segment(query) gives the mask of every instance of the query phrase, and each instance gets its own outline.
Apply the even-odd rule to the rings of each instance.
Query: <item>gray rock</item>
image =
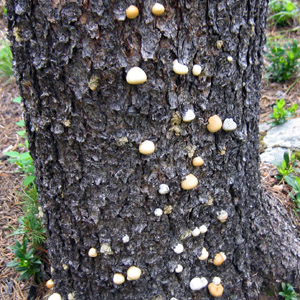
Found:
[[[277,164],[283,161],[283,153],[288,150],[300,150],[300,118],[296,118],[287,121],[287,122],[281,125],[276,126],[269,130],[263,140],[267,147],[264,153],[261,154],[261,161],[265,162]]]

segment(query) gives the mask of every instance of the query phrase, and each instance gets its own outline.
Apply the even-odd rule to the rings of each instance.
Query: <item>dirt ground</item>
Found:
[[[4,157],[2,153],[5,149],[17,150],[20,139],[16,132],[20,129],[14,124],[22,118],[22,108],[20,104],[14,103],[11,101],[20,94],[14,80],[1,79],[0,82],[0,229],[0,299],[7,300],[26,300],[32,282],[17,282],[18,274],[12,269],[6,268],[6,264],[13,259],[13,255],[7,247],[13,244],[15,238],[10,236],[11,231],[17,224],[17,220],[22,214],[20,203],[21,199],[19,194],[22,186],[22,176],[15,173],[15,167],[10,164]],[[272,107],[276,99],[284,97],[288,105],[296,103],[299,104],[297,115],[300,118],[300,82],[295,78],[284,84],[271,83],[264,80],[261,101],[261,111],[260,122],[271,122],[269,115],[272,111]],[[285,206],[289,208],[292,216],[294,205],[288,197],[289,191],[288,187],[274,178],[277,172],[273,165],[261,163],[261,176],[263,187],[271,193],[274,197],[274,201],[278,200]],[[295,27],[295,31],[285,34],[289,37],[296,37],[300,42],[300,27]],[[5,23],[2,16],[0,19],[0,41],[5,35]],[[277,297],[265,296],[261,295],[261,300],[271,300],[280,299]],[[275,30],[269,28],[268,35],[271,36],[278,34]],[[299,219],[294,218],[296,224],[300,229]],[[1,5],[4,1],[0,1],[0,11]],[[41,296],[35,299],[42,299]]]

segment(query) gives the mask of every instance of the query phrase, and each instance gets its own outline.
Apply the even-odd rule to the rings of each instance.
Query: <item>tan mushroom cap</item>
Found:
[[[222,284],[217,285],[213,282],[209,284],[208,287],[209,292],[212,296],[218,298],[216,297],[221,297],[224,291],[224,289],[222,285]]]
[[[140,144],[139,147],[139,152],[144,155],[148,155],[152,154],[155,150],[155,145],[152,141],[146,140]]]
[[[51,279],[49,279],[46,283],[46,287],[49,289],[53,288],[54,284],[53,280]]]
[[[195,157],[194,157],[192,161],[193,166],[198,167],[203,165],[204,164],[204,160],[199,156]]]
[[[130,281],[138,280],[141,277],[142,273],[141,269],[135,266],[131,266],[127,271],[127,279]]]
[[[156,16],[161,16],[165,11],[165,9],[163,5],[159,3],[155,3],[152,8],[152,13]]]
[[[219,131],[222,127],[222,121],[218,115],[215,115],[213,116],[208,119],[208,123],[207,128],[208,131],[213,133]]]
[[[132,5],[130,5],[126,10],[126,14],[127,18],[132,19],[136,18],[139,14],[139,10],[136,6]]]
[[[213,261],[213,264],[217,266],[221,265],[226,259],[226,255],[222,252],[218,253],[217,253]]]
[[[198,179],[192,174],[188,174],[182,182],[181,180],[181,188],[184,190],[190,190],[194,188],[198,185]]]
[[[125,276],[123,274],[119,273],[115,273],[113,277],[113,280],[114,284],[119,285],[123,284],[125,281]]]

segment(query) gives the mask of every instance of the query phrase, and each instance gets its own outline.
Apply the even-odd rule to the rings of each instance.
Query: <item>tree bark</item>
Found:
[[[297,230],[283,207],[261,191],[259,170],[258,131],[259,106],[267,0],[177,1],[168,0],[162,1],[167,11],[160,17],[153,16],[150,10],[155,1],[134,1],[141,12],[136,19],[126,19],[125,11],[131,1],[81,0],[7,0],[8,24],[15,62],[16,74],[24,104],[26,125],[30,144],[30,150],[35,162],[37,181],[47,232],[47,243],[53,269],[52,275],[56,291],[66,299],[156,299],[212,299],[206,288],[194,293],[188,285],[193,277],[206,277],[210,282],[215,275],[221,278],[224,289],[223,299],[257,299],[262,286],[269,287],[276,281],[286,280],[299,285],[300,248]],[[235,131],[210,133],[206,127],[208,118],[216,114],[223,120],[232,117],[238,126]],[[118,286],[113,284],[113,273],[124,273],[134,264],[142,270],[141,278]],[[195,64],[200,64],[204,70],[199,77],[175,74],[171,68],[175,59],[191,68]],[[130,68],[138,65],[146,72],[148,79],[146,83],[134,86],[126,83],[126,74]],[[199,179],[199,185],[191,191],[182,190],[180,184],[189,172]],[[156,144],[156,151],[147,157],[138,152],[139,144],[146,139]],[[193,109],[197,119],[187,124],[179,119],[187,109]],[[210,262],[218,252],[224,252],[228,258],[220,267]],[[190,231],[204,224],[208,227],[208,232],[194,238]],[[192,167],[191,158],[200,155],[206,161],[202,167]],[[161,183],[169,184],[170,192],[164,196],[157,192]],[[217,213],[224,209],[229,216],[225,223],[218,222]],[[199,261],[203,246],[208,250],[210,260]],[[100,254],[94,258],[88,257],[88,252],[94,246]],[[185,247],[183,253],[177,255],[173,249],[179,243]],[[154,214],[156,207],[164,211],[162,217]],[[184,267],[181,273],[174,272],[178,263]],[[123,243],[123,237],[127,235],[130,241]]]

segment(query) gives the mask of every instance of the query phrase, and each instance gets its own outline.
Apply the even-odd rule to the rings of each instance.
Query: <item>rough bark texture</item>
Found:
[[[221,277],[225,290],[222,299],[258,299],[259,290],[264,281],[287,280],[295,284],[299,283],[299,240],[290,219],[281,206],[262,196],[259,176],[258,123],[265,21],[267,0],[178,1],[162,0],[167,12],[161,17],[155,17],[150,13],[154,1],[62,0],[7,0],[9,24],[17,77],[23,98],[31,153],[35,161],[37,181],[48,233],[47,243],[52,264],[56,291],[66,299],[168,299],[175,297],[180,300],[211,299],[207,289],[192,293],[188,285],[194,276],[205,276],[209,281],[215,276]],[[233,118],[239,126],[235,131],[211,133],[206,130],[207,119],[217,113],[222,119]],[[113,285],[112,278],[115,272],[125,273],[132,264],[142,268],[142,277],[136,281],[127,281],[121,286]],[[175,59],[191,68],[197,62],[205,69],[200,77],[176,75],[171,69]],[[125,81],[127,70],[137,65],[147,73],[148,82],[134,87]],[[198,260],[202,247],[206,247],[212,259],[220,250],[228,256],[226,262],[217,268],[211,262]],[[173,117],[176,112],[182,115],[188,108],[193,108],[197,117],[193,122],[176,125]],[[191,191],[181,190],[180,183],[187,173],[193,173],[199,180],[199,186]],[[151,140],[157,145],[153,155],[143,156],[138,151],[138,145],[145,140]],[[136,4],[140,10],[139,18],[131,20],[125,18],[125,9],[131,4]],[[87,254],[91,246],[103,251],[103,245],[109,245],[111,252],[91,259]],[[191,230],[203,224],[207,225],[208,233],[197,237],[191,236]],[[191,165],[191,156],[200,155],[205,159],[204,167],[196,168]],[[230,213],[226,223],[220,223],[215,216],[222,209]],[[161,183],[169,184],[170,194],[159,195],[158,187]],[[184,252],[178,255],[171,249],[179,243],[184,244]],[[184,266],[183,272],[178,274],[174,271],[178,263]],[[160,207],[165,213],[158,218],[153,212]],[[121,242],[126,234],[130,239],[128,243]]]

